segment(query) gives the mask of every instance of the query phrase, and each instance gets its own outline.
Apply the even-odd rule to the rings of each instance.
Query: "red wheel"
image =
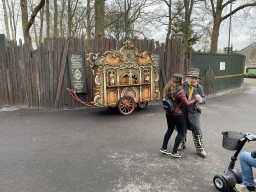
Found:
[[[119,112],[123,115],[128,115],[132,113],[135,109],[135,102],[133,98],[129,96],[125,96],[121,98],[118,103],[118,108]]]
[[[141,109],[143,109],[147,107],[148,103],[149,102],[141,102],[137,103],[137,106]]]

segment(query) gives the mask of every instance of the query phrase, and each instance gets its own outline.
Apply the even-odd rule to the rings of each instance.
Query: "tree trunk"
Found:
[[[185,14],[184,32],[184,37],[183,46],[185,51],[188,51],[188,44],[189,34],[189,30],[191,22],[191,15],[192,13],[194,0],[184,0]]]
[[[168,19],[169,19],[168,26],[167,34],[166,38],[169,39],[170,37],[170,36],[172,29],[172,9],[171,11],[172,4],[172,0],[169,0],[169,4],[168,5],[166,1],[166,3],[168,7],[169,12]]]
[[[20,0],[21,11],[22,15],[22,20],[23,36],[25,41],[30,40],[31,40],[31,38],[29,34],[28,32],[27,34],[26,27],[28,23],[28,15],[27,4],[27,0]],[[28,40],[27,38],[28,36]]]
[[[49,17],[50,19],[49,6],[49,0],[46,0],[46,34],[47,38],[50,38],[50,20]]]
[[[12,17],[10,19],[10,23],[12,23],[11,25],[12,35],[13,38],[11,39],[16,40],[17,32],[17,25],[19,14],[20,9],[16,10],[15,9],[15,3],[16,3],[15,1],[11,1],[11,6],[9,6],[9,2],[7,1],[9,9],[10,12],[11,10],[12,14],[11,13]],[[16,13],[16,17],[15,19],[15,15]],[[12,19],[12,22],[11,21]]]
[[[221,22],[221,18],[215,18],[214,21],[213,29],[211,37],[211,44],[210,53],[216,53],[218,48],[217,44],[218,46],[218,42],[219,32]]]
[[[9,12],[8,10],[9,14],[10,26],[11,31],[11,35],[10,35],[12,40],[16,39],[15,38],[15,34],[14,29],[13,25],[14,27],[13,21],[14,15],[11,7],[10,6],[9,2],[7,1],[9,0],[6,0],[8,8]]]
[[[38,37],[35,23],[33,24],[34,28],[34,32],[35,38],[36,47],[38,47],[39,42],[38,41]]]
[[[215,11],[215,9],[213,0],[211,0],[212,9],[213,17],[213,28],[211,38],[211,44],[210,53],[216,53],[218,48],[218,41],[220,25],[222,20],[221,14],[222,16],[222,11],[224,7],[222,4],[223,0],[217,0],[216,9]]]
[[[91,13],[90,0],[87,0],[87,9],[86,13],[87,25],[86,29],[87,35],[87,39],[91,39],[91,27],[92,29],[91,24]]]
[[[44,5],[45,1],[46,0],[41,0],[40,3],[36,6],[32,12],[32,14],[30,20],[28,21],[27,5],[27,1],[25,0],[20,0],[21,4],[22,16],[22,20],[23,30],[24,40],[28,42],[29,43],[31,48],[32,48],[31,36],[30,36],[29,32],[30,28],[34,22],[34,20],[37,14]]]
[[[221,22],[230,17],[230,15],[232,15],[236,13],[238,11],[247,7],[252,7],[256,6],[256,2],[243,4],[238,7],[230,13],[229,13],[224,16],[222,16],[222,12],[224,8],[234,1],[235,0],[232,0],[228,1],[223,4],[223,0],[217,0],[216,9],[215,11],[215,5],[213,0],[210,0],[211,2],[213,18],[214,21],[212,34],[211,41],[211,47],[210,52],[212,53],[216,53],[218,48],[217,46],[218,42],[219,32]]]
[[[43,30],[44,24],[43,26],[44,20],[44,6],[40,11],[40,27],[39,42],[39,47],[42,41],[43,35]]]
[[[68,37],[71,37],[71,24],[72,20],[71,13],[71,0],[68,0]]]
[[[105,8],[105,0],[95,0],[95,5],[94,3],[95,11],[95,38],[101,37],[99,38],[104,38],[105,35],[104,30],[104,24]]]
[[[56,37],[60,36],[58,34],[58,9],[57,0],[54,0],[54,36]]]
[[[5,0],[2,0],[3,7],[4,13],[5,28],[6,30],[7,39],[10,40],[10,35],[9,28],[8,17],[6,7]]]
[[[37,31],[36,27],[35,23],[33,24],[34,30],[35,42],[37,48],[38,46],[38,42],[39,44],[38,39]],[[33,7],[31,2],[31,6],[30,4],[31,7],[31,10],[33,10]]]
[[[60,19],[60,37],[63,37],[64,36],[63,31],[63,18],[65,9],[66,1],[64,0],[62,3],[62,7]]]

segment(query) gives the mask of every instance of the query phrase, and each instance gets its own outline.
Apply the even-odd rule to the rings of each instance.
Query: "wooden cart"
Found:
[[[145,108],[150,101],[156,100],[160,99],[160,94],[158,84],[159,77],[157,69],[151,56],[151,52],[144,52],[139,54],[137,49],[131,41],[127,40],[122,48],[118,52],[112,51],[106,51],[103,56],[96,63],[94,67],[95,75],[95,84],[94,99],[93,103],[94,107],[99,107],[103,106],[110,107],[117,107],[120,113],[124,115],[130,114],[135,110],[136,104],[140,108]]]

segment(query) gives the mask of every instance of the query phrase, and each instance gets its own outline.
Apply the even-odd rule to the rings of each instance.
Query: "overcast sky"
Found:
[[[255,37],[253,41],[252,34],[252,29],[250,29],[251,26],[252,28],[254,24],[256,29],[256,24],[247,23],[243,24],[239,21],[238,21],[234,18],[231,23],[231,35],[230,39],[231,43],[233,46],[233,50],[239,50],[243,49],[253,43],[254,43],[256,38]],[[221,26],[218,43],[218,50],[223,50],[223,48],[228,46],[229,28],[229,19],[227,19]],[[162,42],[165,42],[166,35],[166,31],[163,27],[162,29],[158,28],[151,34],[153,35],[149,37]],[[5,33],[5,28],[3,20],[2,2],[0,2],[0,33]],[[20,32],[18,36],[18,38],[22,38],[21,27],[21,25],[18,27],[20,28]],[[242,21],[242,22],[246,22],[247,21]],[[21,23],[21,20],[19,20],[20,22]]]

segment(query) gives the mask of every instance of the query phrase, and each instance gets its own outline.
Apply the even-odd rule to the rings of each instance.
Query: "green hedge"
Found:
[[[252,73],[245,73],[244,76],[244,78],[256,78],[256,74]]]

